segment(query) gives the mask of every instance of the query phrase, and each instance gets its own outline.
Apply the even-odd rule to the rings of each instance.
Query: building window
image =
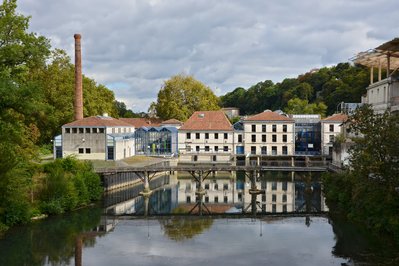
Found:
[[[218,190],[218,186],[217,182],[214,186],[214,190],[217,191]]]
[[[214,203],[218,203],[218,196],[215,196],[214,199]]]
[[[283,183],[282,181],[282,190],[287,191],[287,188],[288,184],[285,180]]]
[[[223,149],[224,152],[228,152],[228,146],[224,146]]]
[[[228,184],[224,183],[226,184],[223,184],[223,190],[228,190]]]
[[[199,152],[200,150],[200,146],[196,146],[196,151]]]
[[[278,182],[274,181],[272,183],[272,190],[277,190],[277,183]]]
[[[193,160],[194,162],[198,161],[198,156],[196,155],[193,156]]]
[[[276,204],[272,204],[272,213],[276,213]]]
[[[276,194],[272,194],[272,202],[276,202],[277,200],[276,201],[277,197]]]
[[[92,131],[92,133],[97,133],[97,128],[93,128]]]
[[[287,195],[283,194],[285,195],[282,195],[282,202],[287,202]]]
[[[283,142],[287,142],[287,135],[283,135]]]
[[[215,155],[212,156],[212,161],[216,162],[217,160],[217,156]]]
[[[71,132],[70,128],[65,128],[65,133],[68,134]]]
[[[75,134],[77,133],[77,128],[72,128],[72,133]]]
[[[187,132],[189,133],[186,133],[186,139],[191,139],[191,133]]]
[[[282,149],[282,153],[283,155],[287,155],[288,154],[288,150],[287,146],[283,146]]]
[[[86,148],[85,151],[86,154],[90,154],[91,152],[91,148]]]
[[[196,133],[196,139],[200,139],[200,133]]]
[[[272,142],[277,142],[277,135],[273,134],[272,137]]]
[[[84,148],[79,148],[78,151],[79,154],[83,154],[84,152]]]
[[[209,150],[209,146],[205,146],[205,151],[208,152],[209,152],[210,148]]]
[[[241,143],[242,143],[242,136],[240,133],[238,136],[238,142]]]
[[[287,125],[283,125],[283,132],[287,132]]]
[[[228,134],[226,133],[224,133],[224,139],[227,140],[228,138]]]
[[[186,203],[191,203],[191,196],[187,196],[186,199]]]
[[[103,128],[99,128],[99,133],[104,133],[105,131],[105,129]]]
[[[85,133],[90,134],[90,128],[85,128]]]
[[[277,155],[277,146],[272,146],[272,155]]]
[[[218,152],[218,146],[214,146],[214,151],[217,152]]]
[[[228,203],[228,197],[226,196],[224,196],[224,203]]]
[[[282,211],[285,213],[286,211],[287,213],[287,205],[285,204],[284,203]]]
[[[186,150],[187,152],[191,152],[191,146],[186,146]]]
[[[205,203],[209,203],[209,196],[205,196]]]
[[[204,187],[205,189],[209,190],[209,183],[206,183]]]
[[[254,134],[252,135],[251,136],[251,140],[252,142],[256,142],[256,135]]]
[[[330,143],[334,142],[334,135],[329,135],[329,141]]]
[[[209,139],[209,133],[205,133],[205,139]]]
[[[80,128],[78,129],[80,134],[83,134],[84,132],[84,128]]]
[[[329,126],[329,130],[330,132],[334,132],[334,124],[330,124]]]
[[[267,153],[267,148],[268,147],[265,146],[261,147],[261,153],[262,155],[266,155]]]
[[[254,132],[256,132],[256,125],[252,125],[251,127],[251,131]]]
[[[262,125],[262,132],[266,132],[266,125]]]
[[[251,154],[256,154],[256,146],[251,146]]]
[[[277,132],[277,125],[272,125],[272,132]]]
[[[214,133],[214,138],[217,139],[218,139],[218,133]]]
[[[266,142],[266,135],[264,133],[262,136],[262,142]]]

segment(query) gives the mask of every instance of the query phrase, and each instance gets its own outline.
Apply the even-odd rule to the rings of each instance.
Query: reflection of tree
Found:
[[[192,217],[179,217],[175,216],[170,218],[164,219],[159,220],[162,228],[166,235],[171,239],[177,241],[182,241],[193,238],[195,236],[200,234],[211,227],[213,223],[213,219],[208,218]]]
[[[90,231],[97,226],[100,220],[102,210],[99,208],[91,208],[56,217],[50,217],[45,220],[37,222],[31,225],[18,228],[18,230],[8,232],[5,239],[0,242],[0,265],[42,265],[46,263],[53,265],[69,265],[75,254],[75,241],[77,236],[82,232]],[[95,242],[94,238],[83,240],[83,247],[94,246]],[[8,240],[7,235],[10,235]]]

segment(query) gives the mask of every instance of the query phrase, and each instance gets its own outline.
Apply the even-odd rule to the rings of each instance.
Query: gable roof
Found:
[[[347,120],[348,118],[349,117],[345,114],[339,113],[341,114],[335,114],[324,119],[321,121],[341,122],[343,122]]]
[[[181,125],[184,123],[176,119],[170,119],[165,121],[164,120],[161,124],[163,125],[168,124],[174,124]]]
[[[179,130],[188,130],[209,131],[232,131],[232,126],[230,122],[223,111],[196,111],[183,125]]]
[[[244,121],[277,121],[290,122],[294,122],[294,120],[290,118],[272,111],[268,110],[267,110],[263,112],[252,116],[247,117]]]
[[[90,116],[92,117],[87,117],[80,120],[77,120],[67,124],[63,125],[64,127],[81,126],[91,127],[95,126],[102,127],[133,127],[132,125],[118,119],[113,118],[108,116]]]
[[[144,126],[149,127],[147,126],[152,126],[156,127],[159,126],[161,121],[159,120],[144,118],[120,118],[119,120],[123,121],[127,123],[136,128],[142,127]]]

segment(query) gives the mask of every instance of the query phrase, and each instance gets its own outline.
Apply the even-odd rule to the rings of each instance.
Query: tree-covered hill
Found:
[[[275,110],[279,109],[293,113],[300,110],[293,110],[292,106],[298,107],[302,105],[306,107],[307,105],[316,104],[313,106],[308,106],[308,111],[316,113],[320,113],[320,106],[316,106],[323,103],[327,106],[326,115],[334,113],[339,102],[360,102],[361,95],[364,94],[369,83],[369,76],[368,71],[365,67],[359,66],[354,66],[348,63],[339,63],[338,65],[330,67],[325,67],[317,70],[313,70],[296,78],[287,78],[278,84],[268,80],[256,84],[247,89],[239,87],[228,93],[220,97],[220,102],[223,107],[235,107],[239,108],[242,115],[246,115],[258,113],[268,109]]]

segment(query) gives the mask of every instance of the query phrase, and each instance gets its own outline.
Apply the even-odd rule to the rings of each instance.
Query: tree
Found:
[[[158,93],[157,102],[152,104],[151,108],[155,110],[158,117],[165,120],[174,118],[185,122],[191,115],[195,111],[217,110],[220,108],[218,104],[218,99],[209,87],[206,86],[191,76],[181,74],[171,77],[169,80],[165,81],[163,86]]]
[[[298,98],[295,98],[290,100],[289,99],[287,107],[285,108],[285,112],[289,114],[320,114],[322,118],[323,116],[324,118],[327,108],[327,106],[322,102],[309,104],[308,100],[302,100]]]
[[[0,7],[0,74],[14,79],[14,80],[23,79],[29,69],[44,65],[47,57],[50,53],[50,47],[49,40],[42,36],[38,36],[34,33],[28,33],[27,31],[29,24],[29,18],[16,13],[16,0],[4,0],[2,5]]]

